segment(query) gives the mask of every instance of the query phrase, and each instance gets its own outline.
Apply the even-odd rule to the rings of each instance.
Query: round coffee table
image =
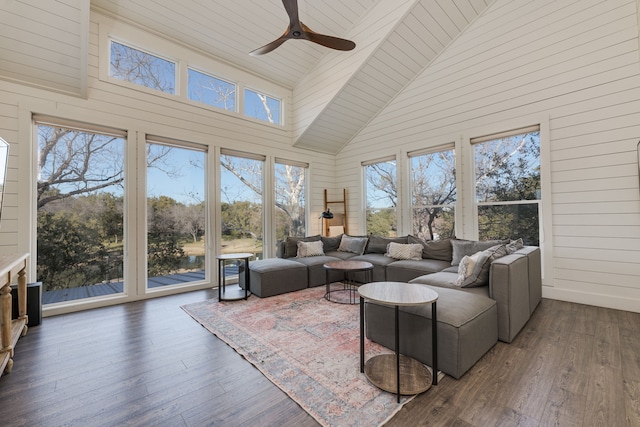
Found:
[[[437,327],[436,304],[438,293],[425,285],[399,282],[375,282],[359,286],[360,302],[360,369],[374,385],[386,391],[395,392],[399,404],[401,395],[411,395],[421,393],[429,389],[432,384],[437,386]],[[432,364],[433,374],[423,365],[415,359],[400,354],[399,347],[399,306],[415,306],[429,303],[432,307]],[[384,354],[372,357],[365,362],[364,345],[365,325],[365,299],[377,303],[395,307],[395,354]]]
[[[361,271],[365,273],[365,282],[371,282],[372,276],[373,264],[363,261],[342,260],[338,261],[332,261],[328,262],[323,265],[326,273],[326,288],[325,299],[334,302],[348,304],[356,304],[358,299],[357,291],[359,284],[353,279],[353,273]],[[341,271],[345,272],[345,280],[342,282],[343,286],[336,289],[331,289],[330,274],[331,271]],[[348,300],[342,300],[336,297],[336,294],[343,294],[348,293]],[[332,294],[334,294],[334,298],[332,300]]]

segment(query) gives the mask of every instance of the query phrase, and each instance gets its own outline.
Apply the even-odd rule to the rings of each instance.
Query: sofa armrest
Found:
[[[532,314],[540,302],[542,297],[541,260],[541,252],[539,247],[535,246],[526,246],[514,253],[525,256],[527,258],[529,279],[529,291],[530,314]]]
[[[285,240],[278,240],[276,246],[276,257],[279,258],[284,258],[284,254],[285,246],[286,243]]]
[[[498,320],[498,339],[509,344],[530,318],[530,298],[528,263],[526,255],[514,253],[494,260],[491,264],[489,282],[489,295],[497,302]]]

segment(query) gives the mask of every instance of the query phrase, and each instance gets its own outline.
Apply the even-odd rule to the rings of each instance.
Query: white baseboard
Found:
[[[616,297],[608,295],[582,292],[554,287],[543,286],[542,291],[543,298],[547,298],[595,306],[615,309],[640,313],[640,299]]]

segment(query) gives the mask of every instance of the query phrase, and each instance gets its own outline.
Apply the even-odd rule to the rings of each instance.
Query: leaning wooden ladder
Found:
[[[331,207],[329,206],[337,204],[342,205],[343,224],[344,234],[348,234],[348,230],[347,226],[348,222],[347,213],[347,204],[346,189],[343,189],[343,196],[342,200],[328,200],[328,196],[327,189],[324,189],[324,205],[325,211]],[[324,231],[323,235],[328,236],[329,234],[329,228],[330,224],[329,221],[323,221],[324,225]]]

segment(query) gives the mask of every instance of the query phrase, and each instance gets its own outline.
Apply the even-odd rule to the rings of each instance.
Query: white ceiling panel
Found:
[[[274,51],[258,57],[249,56],[249,52],[278,38],[287,28],[288,18],[281,0],[91,0],[91,7],[137,24],[195,49],[293,90],[293,146],[336,154],[392,99],[486,8],[490,0],[325,0],[298,0],[300,20],[316,32],[354,40],[358,46],[351,52],[338,52],[306,41],[290,40]]]

